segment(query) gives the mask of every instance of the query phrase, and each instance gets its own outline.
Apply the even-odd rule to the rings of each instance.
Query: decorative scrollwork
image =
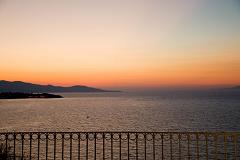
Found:
[[[170,135],[165,133],[162,133],[161,135],[161,139],[165,141],[169,141],[170,139]],[[174,133],[173,135],[175,135]],[[174,138],[173,137],[173,139],[174,139]]]
[[[56,133],[56,140],[61,140],[62,138],[62,134],[58,133]]]
[[[189,139],[189,141],[195,141],[196,139],[196,135],[193,133],[188,133]]]
[[[7,138],[9,141],[13,141],[15,138],[14,134],[9,134],[8,133]]]
[[[88,138],[91,142],[92,141],[95,139],[95,133],[90,133],[88,134]]]
[[[40,134],[40,138],[39,139],[43,141],[46,140],[46,134],[44,133],[45,134]]]
[[[1,134],[0,137],[0,141],[4,141],[6,138],[6,134]]]
[[[206,134],[204,133],[198,133],[198,140],[201,141],[205,141],[206,137]]]
[[[78,140],[79,138],[78,134],[77,133],[73,133],[72,136],[73,141],[74,140]]]
[[[122,133],[121,136],[121,140],[125,141],[126,140],[128,139],[128,134],[126,133]]]
[[[26,140],[30,140],[31,138],[30,134],[32,133],[28,133],[26,134],[22,134],[22,139]]]
[[[67,140],[65,141],[74,140],[86,141],[87,140],[91,141],[95,141],[103,140],[116,142],[117,141],[123,141],[124,144],[127,141],[140,141],[138,142],[145,141],[151,142],[156,141],[153,143],[158,143],[162,141],[165,143],[169,143],[171,141],[172,144],[178,144],[180,140],[183,143],[188,142],[196,144],[196,140],[200,143],[205,144],[205,142],[209,141],[209,143],[214,142],[223,142],[225,141],[231,143],[240,141],[240,133],[236,132],[237,133],[225,132],[12,132],[12,133],[9,132],[5,133],[0,133],[0,142],[10,141],[30,141],[30,140],[34,141],[38,140],[43,141],[50,140],[48,141]]]
[[[129,133],[129,139],[133,141],[137,139],[137,134],[131,133]]]
[[[56,139],[56,134],[52,133],[51,133],[49,134],[48,134],[47,138],[49,139],[47,140],[54,141],[52,140]]]
[[[31,136],[32,140],[37,140],[38,138],[38,134],[34,133],[32,133],[32,138]]]
[[[21,139],[22,141],[22,135],[19,133],[17,133],[16,136],[16,140],[20,141]]]
[[[111,133],[105,133],[105,139],[108,141],[110,141],[112,136],[111,137]]]
[[[103,133],[96,133],[96,139],[99,140],[103,139],[104,135],[103,137]]]
[[[160,133],[156,133],[154,134],[155,138],[156,141],[160,141],[161,139],[162,138]]]
[[[113,133],[113,140],[119,140],[120,138],[120,134],[118,133]]]
[[[71,138],[70,133],[67,133],[63,135],[64,140],[70,140],[70,136]]]
[[[180,138],[181,141],[187,141],[188,137],[188,134],[185,133],[181,133],[179,138]]]
[[[85,141],[87,138],[87,134],[85,133],[80,133],[80,139],[81,141]]]
[[[148,141],[152,141],[153,139],[153,135],[149,133],[150,134],[146,134],[146,140]]]
[[[182,154],[179,158],[186,159],[190,159],[199,155],[199,157],[214,157],[213,154],[220,153],[217,158],[221,158],[221,155],[226,154],[229,159],[237,159],[239,155],[238,152],[238,148],[240,140],[240,133],[224,132],[9,132],[5,133],[0,133],[0,145],[4,147],[8,146],[18,154],[21,155],[29,154],[35,157],[35,154],[39,154],[40,159],[44,159],[45,155],[40,155],[43,153],[51,153],[53,156],[60,157],[59,153],[65,158],[69,155],[73,159],[77,159],[75,156],[82,157],[88,153],[89,155],[95,152],[94,156],[99,157],[98,154],[103,157],[114,158],[116,152],[121,153],[116,157],[120,156],[123,160],[128,158],[123,158],[130,153],[134,156],[138,154],[139,159],[143,159],[142,155],[144,154],[148,157],[152,156],[153,158],[158,159],[162,157],[169,159],[171,155],[174,159],[177,155]],[[17,153],[22,151],[24,153]],[[45,156],[50,157],[49,154]],[[161,156],[161,153],[165,155]]]

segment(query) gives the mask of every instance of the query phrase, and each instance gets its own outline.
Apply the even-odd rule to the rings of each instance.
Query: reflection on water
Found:
[[[214,131],[218,130],[225,131],[238,131],[240,128],[239,118],[240,119],[240,93],[232,94],[209,94],[189,93],[185,94],[181,93],[176,94],[170,93],[156,93],[152,94],[148,93],[143,94],[127,93],[104,93],[90,94],[92,93],[82,94],[72,93],[70,94],[62,94],[67,98],[59,99],[35,99],[13,100],[0,100],[0,131],[167,131],[172,130],[177,131],[181,130],[188,131],[196,131],[203,130]]]

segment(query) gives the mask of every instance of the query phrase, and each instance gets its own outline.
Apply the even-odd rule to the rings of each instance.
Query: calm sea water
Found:
[[[66,98],[60,99],[32,99],[10,100],[0,100],[0,131],[240,131],[240,92],[234,91],[191,91],[185,92],[181,91],[175,92],[171,91],[167,92],[132,93],[131,92],[113,93],[75,93],[61,94]]]

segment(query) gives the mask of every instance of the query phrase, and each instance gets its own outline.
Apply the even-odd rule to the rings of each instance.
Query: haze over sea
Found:
[[[240,131],[240,91],[232,90],[216,91],[166,91],[144,92],[130,92],[108,93],[59,93],[66,98],[60,99],[28,99],[0,100],[0,131]]]

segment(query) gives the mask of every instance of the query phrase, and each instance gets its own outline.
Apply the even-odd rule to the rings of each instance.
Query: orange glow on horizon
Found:
[[[189,63],[180,64],[175,63],[171,64],[160,65],[160,67],[153,67],[137,69],[133,68],[131,71],[131,68],[124,70],[118,70],[112,69],[100,70],[96,71],[96,70],[69,71],[65,71],[57,70],[50,72],[48,70],[44,71],[24,70],[19,70],[15,69],[9,70],[0,69],[1,75],[1,79],[13,81],[18,80],[35,83],[46,84],[69,86],[74,85],[84,85],[96,87],[150,87],[173,86],[199,86],[203,85],[207,86],[216,85],[235,85],[240,84],[240,76],[238,68],[240,67],[238,60],[234,60],[227,58],[222,57],[221,59],[209,61],[196,61]]]

